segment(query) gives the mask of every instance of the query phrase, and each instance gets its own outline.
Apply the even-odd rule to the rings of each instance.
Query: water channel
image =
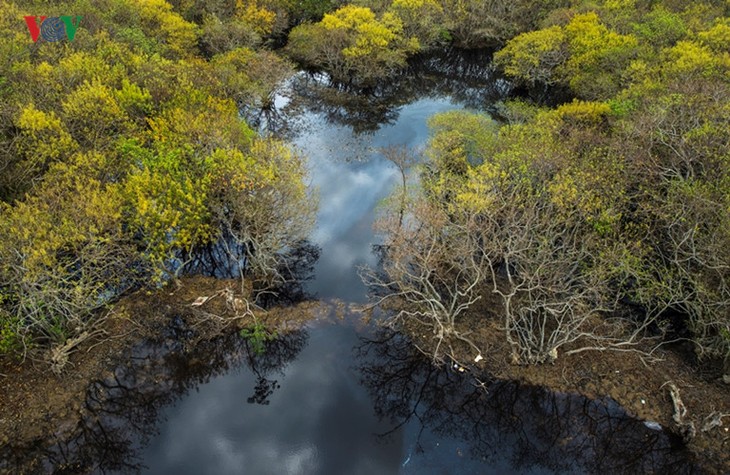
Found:
[[[302,333],[294,355],[262,377],[255,364],[243,365],[209,380],[164,411],[158,434],[143,452],[142,462],[151,473],[348,474],[433,474],[510,473],[692,471],[675,439],[632,419],[612,400],[593,401],[508,382],[491,384],[486,391],[469,378],[445,368],[435,368],[415,354],[402,337],[359,323],[359,315],[346,313],[341,320],[331,311],[328,317],[312,323]],[[368,294],[356,271],[359,265],[376,265],[372,227],[379,204],[395,186],[397,170],[378,150],[389,145],[423,148],[428,138],[427,117],[453,109],[489,109],[509,92],[509,86],[472,58],[465,58],[463,64],[446,68],[456,77],[473,75],[471,84],[444,76],[411,78],[382,93],[379,103],[338,102],[327,95],[317,78],[300,75],[293,90],[303,104],[297,118],[293,144],[307,156],[312,186],[319,191],[320,207],[312,241],[322,249],[308,290],[324,301],[365,302]],[[286,109],[290,101],[282,98],[278,104]],[[399,92],[408,83],[410,95]],[[406,98],[394,105],[397,96]]]
[[[487,66],[485,56],[459,57],[445,65],[444,58],[430,59],[401,80],[375,91],[369,99],[332,97],[318,78],[301,73],[290,85],[288,96],[279,98],[280,115],[266,120],[289,130],[291,141],[307,157],[312,187],[318,189],[320,206],[312,241],[322,250],[308,289],[329,309],[318,319],[270,344],[263,355],[254,356],[236,334],[200,346],[184,358],[177,357],[178,336],[186,331],[184,322],[171,322],[168,335],[157,345],[145,344],[135,348],[127,364],[90,389],[87,405],[92,415],[77,439],[47,450],[48,467],[58,466],[74,452],[83,466],[99,472],[174,474],[343,474],[624,473],[694,473],[691,458],[676,438],[630,417],[611,399],[591,400],[509,382],[495,382],[480,388],[470,376],[432,365],[414,352],[404,337],[363,322],[346,304],[366,302],[368,294],[357,273],[357,266],[376,264],[372,226],[379,205],[396,183],[397,170],[377,150],[388,145],[424,146],[428,138],[427,118],[435,113],[464,108],[489,111],[511,91]]]

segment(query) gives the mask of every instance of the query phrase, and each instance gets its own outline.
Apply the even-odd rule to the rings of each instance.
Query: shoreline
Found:
[[[140,291],[122,299],[115,308],[115,316],[107,322],[108,337],[104,346],[88,340],[77,349],[62,377],[54,376],[49,367],[29,360],[20,366],[4,360],[0,368],[0,395],[0,451],[6,464],[17,461],[21,468],[0,465],[0,473],[30,473],[40,468],[32,459],[33,451],[74,437],[83,421],[89,417],[87,395],[92,384],[113,376],[135,349],[151,341],[159,341],[174,356],[203,376],[228,368],[226,362],[217,362],[215,368],[206,357],[211,345],[234,343],[234,350],[222,353],[233,354],[242,346],[236,332],[245,322],[239,320],[232,326],[223,327],[195,320],[196,308],[189,306],[199,296],[210,295],[240,282],[201,277],[184,278],[181,287],[149,293]],[[730,392],[718,382],[702,380],[674,350],[662,349],[659,354],[664,360],[646,368],[636,353],[589,352],[561,358],[551,365],[519,366],[508,363],[506,350],[495,328],[485,328],[478,336],[481,348],[489,348],[478,363],[474,362],[473,348],[454,344],[454,356],[460,361],[469,361],[468,369],[476,379],[488,374],[490,380],[509,381],[540,387],[556,393],[577,394],[594,401],[609,397],[637,419],[656,423],[676,434],[678,429],[672,420],[673,407],[665,381],[673,380],[680,389],[691,419],[698,426],[697,435],[687,446],[703,469],[710,473],[726,473],[730,468],[729,435],[725,424],[708,432],[701,432],[703,418],[714,403],[716,411],[730,406]],[[259,316],[261,323],[282,333],[297,329],[331,311],[341,318],[348,305],[343,302],[307,301],[295,306],[275,308]],[[419,348],[429,348],[429,334],[412,327],[402,329]],[[209,303],[206,311],[222,315],[226,309],[223,301]],[[160,392],[169,381],[153,381],[150,391]]]
[[[152,368],[153,374],[169,360],[182,360],[193,374],[216,371],[204,355],[222,337],[241,342],[238,332],[244,320],[231,321],[231,325],[204,319],[203,311],[225,316],[226,306],[223,299],[211,299],[204,311],[190,305],[199,296],[212,295],[226,288],[240,288],[240,282],[202,277],[188,277],[181,280],[181,285],[152,292],[138,291],[124,297],[114,306],[112,315],[105,323],[106,339],[85,341],[75,349],[61,375],[55,374],[47,362],[27,359],[21,364],[6,360],[0,363],[0,395],[0,473],[14,474],[47,471],[34,457],[65,443],[84,436],[88,428],[83,425],[96,416],[90,409],[92,386],[118,380],[125,367],[134,364],[135,358],[142,361],[138,354],[150,354],[157,367]],[[164,397],[168,388],[165,379],[146,382],[148,391],[159,392],[158,397]],[[76,471],[90,469],[79,465],[61,466]],[[163,372],[162,377],[172,381],[171,375]],[[262,315],[261,321],[269,325],[268,319]],[[73,456],[61,452],[61,457]]]
[[[479,361],[475,361],[477,355],[471,346],[461,341],[450,342],[452,364],[457,363],[467,372],[477,379],[511,381],[544,388],[553,392],[579,395],[593,401],[608,397],[616,402],[632,416],[650,426],[656,424],[682,438],[682,430],[674,420],[674,407],[670,393],[670,383],[675,384],[688,411],[685,420],[694,423],[697,434],[685,443],[698,464],[709,473],[723,474],[730,473],[730,422],[726,418],[719,427],[706,431],[702,430],[711,413],[724,413],[730,409],[730,387],[719,379],[700,374],[675,348],[661,348],[655,351],[658,361],[645,363],[638,352],[592,351],[560,357],[552,364],[530,365],[518,365],[510,362],[510,350],[495,322],[480,328],[461,320],[461,330],[479,328],[468,337],[484,350]],[[430,330],[406,324],[402,330],[422,352],[433,350],[435,346]]]

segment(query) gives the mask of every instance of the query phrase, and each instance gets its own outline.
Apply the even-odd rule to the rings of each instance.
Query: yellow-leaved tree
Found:
[[[288,51],[294,59],[306,65],[325,69],[336,81],[369,83],[378,78],[386,77],[396,70],[403,67],[409,54],[419,51],[421,46],[417,37],[405,37],[401,18],[392,12],[385,12],[378,18],[370,8],[348,5],[325,15],[320,23],[301,25],[292,30],[289,39]]]

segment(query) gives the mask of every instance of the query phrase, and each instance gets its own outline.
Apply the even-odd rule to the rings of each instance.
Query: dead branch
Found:
[[[63,344],[55,346],[50,349],[50,354],[49,358],[51,369],[56,375],[60,375],[68,363],[71,354],[75,352],[80,344],[90,339],[98,336],[107,334],[106,330],[100,328],[101,322],[106,320],[106,316],[92,323],[89,329],[82,332],[76,336],[67,340]]]
[[[674,409],[673,419],[685,440],[688,441],[695,437],[696,433],[696,428],[694,422],[686,419],[688,415],[688,411],[681,398],[679,388],[672,382],[668,382],[670,395]]]
[[[709,414],[705,419],[701,431],[703,432],[707,432],[717,427],[722,427],[722,418],[730,416],[730,413],[726,413],[724,414],[716,411]]]
[[[232,288],[228,287],[208,296],[199,297],[190,305],[196,308],[195,314],[199,320],[193,324],[194,327],[204,324],[213,324],[219,331],[223,330],[238,321],[249,318],[256,320],[256,315],[254,311],[265,312],[262,308],[252,303],[249,299],[238,297]],[[218,297],[224,299],[228,312],[222,316],[218,314],[204,310],[203,307]]]

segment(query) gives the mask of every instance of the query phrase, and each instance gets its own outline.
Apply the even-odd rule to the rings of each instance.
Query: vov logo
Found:
[[[51,42],[62,41],[66,36],[70,42],[73,40],[82,18],[81,16],[63,16],[57,17],[35,16],[24,16],[32,40],[36,43],[40,36],[44,41]]]

